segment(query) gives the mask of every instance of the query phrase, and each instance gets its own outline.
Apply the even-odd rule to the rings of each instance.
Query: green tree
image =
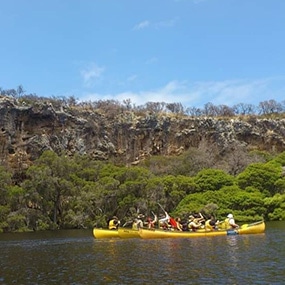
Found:
[[[268,197],[264,199],[264,204],[267,209],[267,214],[266,218],[269,220],[285,220],[285,194],[276,193],[273,197]]]
[[[276,156],[271,158],[271,161],[274,162],[278,163],[282,166],[285,166],[285,151],[281,153]]]
[[[7,221],[9,213],[11,212],[11,209],[9,201],[9,188],[12,182],[11,179],[11,173],[7,172],[5,168],[1,166],[0,167],[0,232],[2,232],[6,230],[8,230],[9,226]]]
[[[195,176],[194,181],[198,186],[201,192],[203,192],[211,190],[218,190],[222,188],[224,186],[230,186],[234,184],[234,177],[228,174],[221,170],[217,169],[205,169],[201,171]]]
[[[12,183],[11,176],[12,178],[12,174],[6,171],[6,170],[4,167],[0,166],[0,205],[4,205],[7,204],[8,200],[8,191],[9,187]]]
[[[225,218],[229,212],[234,213],[238,221],[245,221],[262,219],[262,218],[266,213],[266,209],[264,206],[263,198],[263,194],[256,189],[252,189],[251,192],[244,191],[235,185],[230,186],[224,186],[219,190],[215,190],[198,193],[190,194],[183,198],[176,208],[175,213],[178,215],[186,215],[190,213],[195,213],[202,212],[208,216],[214,214],[221,219]],[[211,214],[210,210],[214,211]]]
[[[266,163],[255,163],[251,164],[241,173],[236,177],[236,181],[241,189],[246,189],[246,187],[251,186],[257,189],[263,193],[267,196],[271,196],[278,192],[278,188],[276,186],[276,181],[281,178],[282,173],[282,169],[279,163],[274,162],[270,162]]]
[[[30,178],[23,183],[23,188],[25,189],[30,200],[30,204],[34,207],[41,209],[42,214],[47,216],[54,227],[61,227],[64,204],[68,203],[69,197],[73,195],[72,190],[73,190],[73,186],[71,182],[71,176],[76,170],[76,166],[70,162],[68,158],[64,156],[59,156],[53,152],[49,151],[45,151],[41,156],[35,163],[35,164],[28,169],[27,173]]]

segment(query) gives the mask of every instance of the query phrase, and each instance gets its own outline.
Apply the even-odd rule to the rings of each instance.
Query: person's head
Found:
[[[233,218],[233,214],[229,214],[228,213],[227,218],[232,219]]]
[[[194,216],[192,215],[190,215],[189,218],[190,221],[193,221],[194,220]]]
[[[112,219],[117,220],[118,220],[118,217],[117,216],[113,216]]]

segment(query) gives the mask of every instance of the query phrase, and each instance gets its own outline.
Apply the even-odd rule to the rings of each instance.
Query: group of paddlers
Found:
[[[155,215],[152,211],[153,217],[147,217],[145,220],[145,215],[139,214],[131,223],[132,229],[137,230],[141,228],[147,228],[151,229],[158,228],[165,230],[190,231],[194,232],[200,229],[204,229],[207,231],[213,231],[218,230],[221,224],[223,229],[235,229],[239,227],[235,222],[233,214],[228,214],[226,219],[222,222],[216,219],[213,214],[208,220],[200,213],[196,214],[191,214],[188,219],[188,220],[183,223],[179,217],[175,218],[171,217],[165,210],[165,216],[158,219],[157,215]],[[112,230],[118,229],[120,225],[119,219],[115,216],[113,216],[108,223],[108,228]]]

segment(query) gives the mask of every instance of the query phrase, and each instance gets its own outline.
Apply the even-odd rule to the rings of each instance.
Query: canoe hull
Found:
[[[93,235],[96,239],[100,239],[104,238],[108,239],[109,238],[120,238],[124,239],[131,238],[140,238],[139,231],[128,228],[120,228],[117,230],[112,230],[100,228],[94,228],[93,231]]]
[[[238,234],[257,234],[265,232],[265,223],[263,221],[259,221],[261,222],[258,222],[250,224],[242,225],[240,229],[238,229]]]
[[[93,228],[93,234],[96,239],[109,238],[120,238],[124,239],[133,238],[154,239],[167,238],[186,238],[209,237],[218,236],[233,235],[256,234],[264,233],[265,229],[265,223],[262,221],[260,221],[255,223],[242,225],[239,229],[235,230],[222,230],[210,231],[200,230],[196,232],[190,232],[170,231],[155,229],[145,229],[135,230],[128,228],[120,228],[117,230],[112,230],[100,228]]]
[[[139,231],[137,230],[132,229],[128,228],[123,228],[123,227],[118,229],[118,233],[119,237],[124,239],[131,238],[140,238]]]
[[[227,235],[252,234],[256,234],[263,233],[265,230],[265,223],[262,221],[256,223],[243,225],[240,229],[234,230],[227,230],[205,231],[189,232],[170,231],[164,230],[154,229],[148,230],[150,229],[140,229],[139,232],[141,238],[146,239],[150,239],[173,238],[191,238],[206,237],[223,236]]]
[[[112,230],[100,228],[94,228],[93,231],[93,235],[96,239],[109,238],[119,238],[118,231],[119,230]]]

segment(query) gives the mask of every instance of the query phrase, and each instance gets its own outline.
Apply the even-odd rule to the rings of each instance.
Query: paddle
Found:
[[[167,222],[168,224],[170,217],[168,213],[167,213],[160,203],[157,203],[163,211],[165,214],[165,218],[163,218],[159,219],[159,223],[158,224],[160,227],[160,224],[163,224]]]
[[[243,228],[250,227],[261,223],[263,221],[257,221],[259,222],[255,222],[250,224],[244,224],[240,227]]]
[[[163,211],[163,212],[167,213],[160,203],[157,202],[157,203]]]
[[[157,215],[152,211],[150,212],[153,214],[154,218],[153,223],[156,223],[157,221]]]

